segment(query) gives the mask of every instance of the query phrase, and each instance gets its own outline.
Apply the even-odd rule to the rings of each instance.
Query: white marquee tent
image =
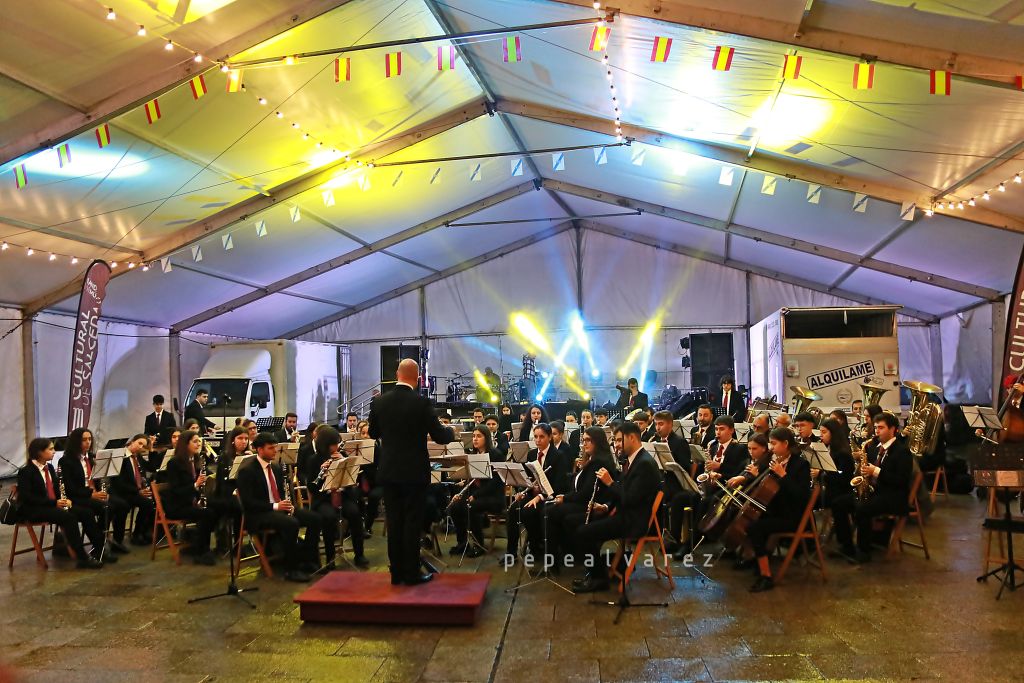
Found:
[[[136,432],[153,393],[181,396],[217,339],[280,337],[351,344],[353,394],[379,383],[379,345],[424,341],[431,352],[431,373],[443,376],[487,365],[517,373],[523,348],[508,334],[510,313],[523,311],[554,337],[566,334],[570,312],[582,311],[598,367],[612,375],[650,319],[661,323],[649,364],[664,381],[687,387],[677,341],[690,332],[732,332],[739,382],[749,381],[746,328],[780,307],[899,303],[901,376],[941,384],[951,402],[989,402],[1004,329],[1005,301],[1024,242],[1024,187],[1015,181],[1024,147],[1023,8],[1001,1],[780,0],[770,3],[700,0],[620,1],[609,25],[608,65],[589,46],[600,11],[584,0],[53,0],[6,4],[0,55],[0,360],[2,453],[18,463],[25,435],[65,433],[72,328],[84,267],[94,258],[117,262],[104,307],[92,422],[102,439]],[[857,64],[874,69],[872,89],[853,88]],[[711,68],[717,47],[734,50],[728,72]],[[401,74],[385,78],[386,53],[402,54]],[[798,79],[783,78],[786,56],[802,59]],[[652,45],[673,40],[666,61],[652,61]],[[226,83],[239,70],[242,89],[231,93]],[[615,135],[615,105],[621,110],[622,140]]]

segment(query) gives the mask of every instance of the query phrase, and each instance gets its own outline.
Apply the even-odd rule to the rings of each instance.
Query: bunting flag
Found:
[[[365,173],[359,177],[358,181],[358,185],[363,192],[370,191],[371,187],[370,177]]]
[[[351,81],[351,59],[347,57],[343,57],[335,59],[335,82],[347,82]]]
[[[433,185],[435,184],[440,184],[441,167],[437,167],[433,173],[430,179],[429,184]]]
[[[226,89],[227,93],[236,93],[241,91],[242,77],[242,71],[237,69],[228,71],[227,78]]]
[[[631,163],[635,166],[643,166],[645,160],[646,152],[646,148],[635,148],[632,153],[631,159]]]
[[[860,193],[855,193],[853,203],[853,210],[856,212],[864,213],[867,207],[868,195]]]
[[[292,206],[290,209],[290,214],[292,222],[295,223],[299,222],[301,219],[301,214],[300,207],[296,206]]]
[[[502,52],[503,62],[510,63],[520,62],[522,59],[522,55],[520,37],[518,36],[507,36],[502,43]]]
[[[720,171],[719,184],[725,186],[730,186],[733,184],[734,174],[734,169],[726,166],[727,167],[722,167]]]
[[[191,251],[192,257],[194,262],[201,262],[203,259],[202,249],[200,245],[195,245],[191,247]]]
[[[65,143],[57,147],[58,160],[60,168],[63,168],[71,163],[71,159],[69,143]]]
[[[820,204],[822,186],[815,184],[808,184],[806,198],[807,202],[813,204]]]
[[[392,188],[397,187],[397,185],[400,181],[403,175],[404,171],[400,170],[395,177],[392,183]]]
[[[901,220],[908,221],[913,221],[916,215],[916,203],[911,201],[912,202],[903,202],[901,205],[900,216]]]
[[[18,189],[24,188],[27,184],[27,176],[24,163],[19,165],[14,167],[13,169],[15,177],[16,185]]]
[[[335,199],[332,190],[326,190],[322,192],[322,197],[324,205],[329,207],[335,205]]]
[[[259,220],[253,224],[255,228],[256,232],[256,236],[260,238],[265,237],[268,233],[266,224],[266,220]]]
[[[595,165],[603,165],[607,164],[607,148],[605,147],[594,148]]]
[[[869,90],[873,88],[873,81],[875,68],[874,64],[859,63],[854,65],[853,80],[853,88],[857,90]]]
[[[207,93],[207,87],[203,75],[201,74],[190,80],[190,87],[194,100],[198,100]]]
[[[402,52],[395,52],[385,54],[385,77],[388,78],[396,77],[401,75],[402,67]]]
[[[951,72],[940,70],[930,70],[930,94],[949,96],[951,93]]]
[[[777,177],[773,176],[769,176],[765,175],[762,182],[761,193],[765,195],[775,195],[777,184]]]
[[[565,167],[565,159],[564,152],[558,152],[552,154],[552,167],[553,171],[564,171]]]
[[[1019,90],[1024,90],[1024,75],[1017,75],[1014,79],[1015,85]]]
[[[163,273],[168,273],[172,272],[172,264],[169,257],[162,257],[160,260],[161,269]]]
[[[437,49],[437,70],[440,72],[454,70],[457,54],[455,46],[439,46]]]
[[[481,164],[478,163],[471,173],[470,180],[472,182],[478,182],[482,180]]]
[[[227,234],[222,236],[222,246],[225,251],[233,249],[233,239],[231,234]]]
[[[95,129],[95,136],[97,140],[98,146],[101,149],[109,145],[110,143],[110,139],[109,124],[104,124]]]
[[[718,46],[715,49],[712,65],[714,70],[723,71],[730,71],[734,52],[734,48],[723,46]]]
[[[651,62],[667,62],[670,52],[672,44],[672,38],[662,37],[656,37],[654,43],[650,59]]]
[[[161,113],[158,100],[154,98],[155,99],[149,101],[144,105],[146,117],[149,124],[151,125],[161,118]]]
[[[523,175],[523,158],[511,159],[511,175],[514,177]]]
[[[802,56],[792,55],[786,55],[784,59],[783,74],[783,79],[793,80],[798,79],[800,75],[800,71],[802,64]]]
[[[589,50],[595,52],[602,52],[606,50],[608,42],[610,36],[611,28],[606,26],[596,26],[593,30],[592,37],[590,43]]]

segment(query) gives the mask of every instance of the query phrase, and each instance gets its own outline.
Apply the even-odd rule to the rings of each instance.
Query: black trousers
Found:
[[[483,522],[486,514],[497,514],[503,511],[504,505],[504,498],[490,497],[475,497],[472,504],[468,505],[465,498],[451,506],[449,513],[453,520],[456,530],[457,545],[465,545],[468,539],[468,533],[471,532],[478,543],[483,544]]]
[[[21,511],[20,518],[27,521],[52,523],[61,529],[69,547],[73,549],[80,559],[85,558],[85,553],[82,534],[79,529],[79,524],[96,552],[101,548],[104,541],[104,535],[91,509],[87,507],[78,507],[72,504],[72,508],[64,510],[54,507],[30,507]]]
[[[380,505],[383,495],[383,487],[379,486],[373,486],[369,491],[360,496],[359,502],[359,506],[363,516],[364,524],[365,529],[371,529],[379,513]]]
[[[383,501],[386,508],[386,519],[388,542],[388,554],[392,579],[400,581],[411,580],[419,576],[420,541],[424,527],[424,513],[427,495],[427,486],[420,484],[408,484],[388,483],[383,486]]]
[[[854,494],[849,493],[834,499],[832,504],[833,520],[836,537],[841,546],[847,548],[853,545],[852,530],[855,523],[857,531],[857,546],[862,552],[869,553],[872,545],[872,521],[875,516],[885,514],[905,514],[907,504],[907,495],[875,494],[863,502],[859,502]]]
[[[343,497],[340,509],[335,507],[329,499],[321,499],[312,505],[311,510],[322,518],[322,530],[325,547],[325,560],[329,563],[335,560],[335,546],[338,539],[340,519],[345,519],[349,526],[355,556],[360,557],[364,555],[363,519],[359,509],[358,501],[354,498],[348,499]]]
[[[210,508],[201,508],[192,506],[187,508],[177,509],[164,509],[168,518],[185,520],[196,524],[196,537],[194,545],[197,554],[204,554],[210,550],[210,536],[216,525],[220,516],[217,510]]]
[[[111,514],[113,525],[113,539],[118,542],[123,542],[128,516],[133,508],[138,510],[135,521],[134,530],[134,536],[147,536],[151,533],[155,511],[153,498],[147,498],[136,492],[123,492],[116,497],[124,505],[111,505]],[[111,500],[115,499],[112,494]]]
[[[319,565],[319,543],[322,520],[321,516],[309,510],[296,508],[291,515],[277,510],[257,515],[246,519],[246,524],[251,532],[270,530],[274,531],[284,557],[286,569],[292,571],[298,568],[301,562],[306,561]],[[298,542],[299,531],[303,527],[307,528],[305,538],[301,546]]]
[[[108,499],[105,503],[90,497],[73,500],[73,509],[90,510],[94,516],[96,521],[105,534],[106,528],[112,523],[113,527],[112,538],[119,543],[124,541],[124,522],[130,510],[129,504],[122,498],[112,493],[108,493]],[[119,519],[121,523],[120,528],[118,524]]]
[[[628,529],[624,517],[620,514],[595,519],[591,519],[589,524],[582,524],[582,518],[577,515],[572,515],[566,520],[580,523],[575,529],[575,546],[577,554],[577,558],[588,566],[597,568],[601,547],[606,541],[615,540],[638,535],[635,529]],[[602,570],[597,570],[597,576],[605,576]],[[605,567],[607,563],[599,565]]]
[[[756,557],[768,556],[767,546],[768,537],[776,533],[793,533],[799,524],[800,518],[765,516],[761,516],[748,528],[747,537]]]
[[[531,512],[524,506],[533,496],[529,491],[523,499],[513,502],[508,509],[506,516],[506,535],[507,541],[506,554],[517,555],[520,541],[521,528],[529,519]]]

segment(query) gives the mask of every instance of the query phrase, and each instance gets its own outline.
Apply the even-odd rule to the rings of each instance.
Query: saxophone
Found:
[[[851,479],[851,486],[854,490],[856,496],[859,501],[863,502],[873,494],[874,489],[870,482],[870,478],[858,474]],[[857,441],[855,434],[851,431],[850,436],[851,450],[855,465],[855,472],[859,473],[862,467],[867,464],[867,456],[866,452]]]

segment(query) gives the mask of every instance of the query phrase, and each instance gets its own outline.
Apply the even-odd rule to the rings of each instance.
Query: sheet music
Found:
[[[527,476],[524,466],[518,463],[506,462],[502,463],[492,463],[491,467],[499,476],[506,485],[521,488],[526,488],[532,486],[532,483]]]
[[[375,440],[371,439],[361,439],[359,440],[351,440],[343,444],[343,451],[347,457],[356,457],[361,465],[373,465],[374,451],[376,444]]]
[[[341,441],[342,443],[360,438],[358,433],[354,432],[344,432],[340,433]]]
[[[328,492],[333,490],[355,485],[359,472],[361,466],[357,458],[348,457],[334,459],[328,469],[321,488],[321,492]]]
[[[675,462],[671,454],[671,450],[668,444],[657,442],[646,442],[642,444],[644,449],[648,451],[655,459],[661,469],[665,469],[665,462]]]
[[[701,495],[700,489],[697,484],[686,470],[675,461],[665,463],[664,471],[672,474],[676,478],[683,490],[694,494]]]
[[[689,444],[690,453],[692,462],[704,463],[707,459],[707,454],[705,450],[698,445],[694,444]]]
[[[273,462],[279,465],[293,465],[297,463],[298,444],[290,442],[281,442],[276,445],[276,454]]]
[[[801,454],[810,464],[812,468],[821,470],[827,472],[837,472],[838,469],[833,460],[826,445],[820,442],[812,442],[807,446],[801,449]]]
[[[462,446],[466,449],[472,449],[472,442],[474,431],[463,431],[459,436]]]
[[[539,462],[533,461],[526,465],[532,472],[534,478],[534,482],[540,489],[546,499],[554,495],[553,488],[550,483],[543,468]]]
[[[516,441],[510,443],[507,460],[512,462],[521,463],[525,463],[527,459],[528,454],[531,449],[529,442],[520,442]]]

